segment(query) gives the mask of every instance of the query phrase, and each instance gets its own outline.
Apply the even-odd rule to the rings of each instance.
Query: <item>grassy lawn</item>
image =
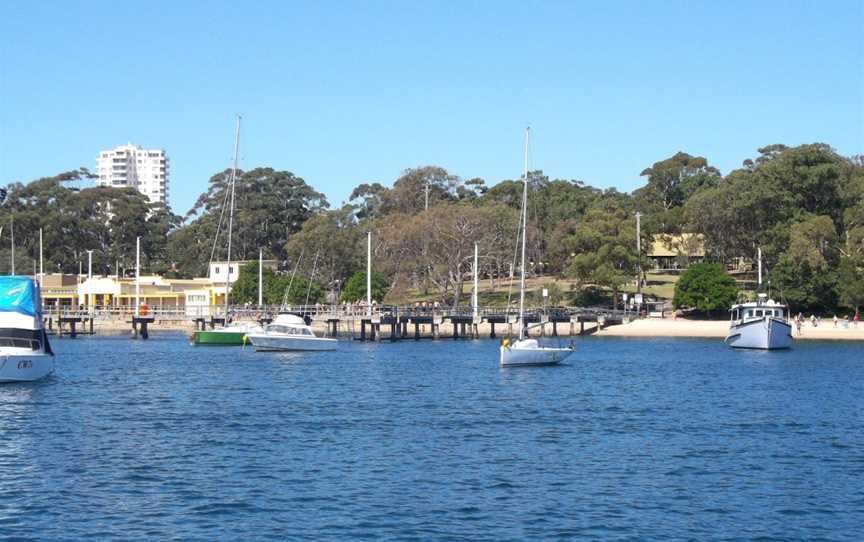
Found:
[[[659,299],[672,299],[674,295],[674,287],[680,275],[647,273],[646,282],[642,289],[643,293],[649,296]],[[635,284],[631,283],[622,288],[622,291],[635,294],[636,288]]]

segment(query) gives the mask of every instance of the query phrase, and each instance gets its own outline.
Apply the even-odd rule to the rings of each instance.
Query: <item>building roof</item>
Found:
[[[252,263],[257,264],[259,260],[255,259],[256,260],[232,260],[231,263],[233,265],[238,265],[242,267],[243,265]],[[264,259],[262,262],[264,266],[274,266],[279,264],[279,260],[273,259]],[[227,260],[215,260],[210,262],[210,265],[225,265],[228,263]]]
[[[689,257],[705,257],[704,242],[704,237],[702,234],[688,233],[683,233],[679,235],[659,234],[654,236],[648,252],[648,257],[675,257],[681,255],[685,255]]]

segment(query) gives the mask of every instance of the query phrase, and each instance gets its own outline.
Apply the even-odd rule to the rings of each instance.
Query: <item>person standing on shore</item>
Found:
[[[795,319],[797,331],[798,336],[801,336],[802,324],[803,319],[800,314],[799,314],[797,318]]]
[[[838,318],[836,314],[834,314],[833,319],[833,327],[836,328],[837,328],[838,322]]]

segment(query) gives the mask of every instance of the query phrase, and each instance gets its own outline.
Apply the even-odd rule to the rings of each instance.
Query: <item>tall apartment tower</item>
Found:
[[[97,159],[97,172],[98,178],[95,183],[99,186],[122,187],[133,187],[149,198],[152,203],[168,203],[168,185],[169,169],[168,158],[164,150],[149,150],[130,144],[119,146],[112,150],[101,151]]]

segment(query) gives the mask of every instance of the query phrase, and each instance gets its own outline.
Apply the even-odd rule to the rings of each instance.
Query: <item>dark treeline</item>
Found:
[[[679,153],[642,171],[646,184],[631,194],[595,188],[576,180],[547,178],[542,171],[530,172],[528,273],[572,278],[581,288],[600,288],[613,293],[635,278],[637,264],[635,212],[642,213],[642,246],[646,247],[655,234],[701,233],[709,260],[725,263],[737,258],[753,259],[760,247],[771,288],[797,309],[827,310],[842,306],[856,309],[864,303],[864,160],[840,156],[824,143],[789,148],[775,144],[758,150],[758,155],[724,176],[703,157]],[[289,270],[302,253],[299,275],[308,279],[315,267],[315,299],[365,269],[366,231],[372,231],[375,269],[384,276],[390,294],[415,289],[452,304],[464,301],[476,241],[479,245],[481,274],[496,281],[513,273],[522,181],[506,179],[490,187],[481,179],[464,180],[437,166],[408,169],[390,188],[378,183],[359,184],[343,207],[333,210],[323,195],[293,173],[262,167],[238,173],[233,250],[234,259],[257,260],[259,248]],[[217,227],[225,212],[228,171],[212,175],[207,190],[183,218],[162,207],[149,205],[146,198],[132,189],[91,188],[74,191],[67,183],[92,176],[82,169],[25,184],[11,183],[0,217],[3,230],[0,268],[9,261],[9,222],[14,215],[18,272],[30,273],[38,254],[38,229],[44,228],[45,271],[77,272],[82,260],[86,271],[87,250],[93,250],[94,273],[112,273],[133,268],[136,235],[142,237],[142,261],[147,271],[175,277],[203,276],[212,255]],[[225,258],[224,223],[214,258]]]

